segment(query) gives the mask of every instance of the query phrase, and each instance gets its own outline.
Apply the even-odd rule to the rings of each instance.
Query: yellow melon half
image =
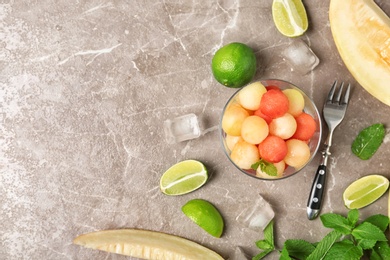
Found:
[[[349,71],[359,83],[363,87],[371,94],[379,100],[390,106],[390,18],[377,6],[373,0],[331,0],[330,4],[329,15],[331,29],[334,40],[341,57]]]
[[[201,245],[181,237],[159,232],[153,231],[133,229],[118,229],[116,230],[106,230],[83,234],[75,238],[73,243],[88,248],[95,249],[118,254],[135,257],[143,259],[160,260],[182,259],[191,260],[207,259],[210,260],[224,260],[221,256],[213,251]]]

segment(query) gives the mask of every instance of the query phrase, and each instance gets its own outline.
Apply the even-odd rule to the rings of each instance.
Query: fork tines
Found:
[[[345,105],[348,104],[348,103],[350,92],[351,85],[349,84],[342,99],[343,100],[341,100],[341,96],[343,91],[344,86],[344,82],[342,82],[338,91],[336,94],[336,96],[334,100],[333,98],[336,90],[337,84],[337,79],[333,84],[333,85],[328,95],[327,99],[327,103],[334,103],[342,105],[345,104]],[[341,101],[340,103],[340,99]]]

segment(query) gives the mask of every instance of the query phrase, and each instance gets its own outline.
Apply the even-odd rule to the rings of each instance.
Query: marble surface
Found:
[[[306,216],[306,202],[319,159],[318,155],[302,172],[288,179],[276,181],[260,181],[244,175],[231,165],[222,150],[218,133],[214,130],[195,140],[172,145],[166,143],[162,129],[163,122],[167,119],[193,112],[200,117],[204,127],[214,129],[218,124],[223,106],[235,90],[226,88],[216,82],[211,74],[210,63],[215,50],[232,41],[244,42],[255,50],[258,66],[255,79],[277,78],[289,81],[301,87],[321,108],[326,93],[335,79],[350,82],[353,88],[350,107],[344,121],[335,132],[325,204],[322,212],[348,213],[342,202],[342,192],[351,182],[364,175],[378,173],[390,178],[389,133],[374,158],[363,162],[350,152],[351,143],[361,129],[378,122],[390,125],[390,109],[366,92],[352,77],[342,62],[332,39],[328,18],[329,1],[304,1],[310,22],[309,30],[301,39],[310,45],[321,61],[314,71],[306,75],[300,75],[284,61],[280,53],[293,40],[280,35],[272,22],[271,1],[229,0],[162,1],[48,0],[36,1],[0,0],[0,151],[1,259],[130,259],[125,257],[83,248],[72,244],[72,240],[80,234],[104,229],[135,228],[160,231],[188,238],[214,250],[226,258],[232,255],[236,246],[242,246],[251,256],[258,252],[254,242],[262,237],[262,233],[247,231],[235,221],[239,206],[246,205],[259,193],[271,204],[275,212],[275,237],[279,249],[288,238],[301,238],[315,243],[328,232],[318,219],[310,222]],[[159,189],[159,179],[163,172],[175,163],[186,159],[196,159],[205,163],[211,176],[206,185],[193,193],[177,197],[164,196]],[[181,213],[181,206],[192,198],[202,198],[211,201],[221,212],[227,224],[222,239],[212,238]],[[387,195],[360,211],[363,217],[375,213],[387,214]],[[379,5],[390,15],[390,3],[386,0],[377,0]],[[276,251],[266,259],[279,259]]]

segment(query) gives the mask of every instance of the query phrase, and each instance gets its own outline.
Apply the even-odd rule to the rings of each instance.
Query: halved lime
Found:
[[[279,32],[286,36],[291,37],[296,37],[301,35],[307,30],[308,26],[308,20],[305,8],[301,0],[273,0],[272,10],[272,14],[274,22]]]
[[[201,199],[194,199],[187,202],[182,208],[182,212],[194,222],[203,229],[211,235],[218,238],[222,235],[224,228],[224,221],[219,211],[209,202],[205,200]]]
[[[368,175],[357,180],[349,185],[346,189],[343,194],[343,198],[345,206],[350,209],[357,209],[362,208],[372,203],[381,197],[387,190],[389,186],[389,181],[386,177],[379,175]]]
[[[160,188],[163,193],[169,195],[180,195],[188,193],[193,191],[199,188],[205,184],[208,178],[207,170],[203,163],[195,160],[186,160],[178,163],[170,167],[162,176],[160,180]]]

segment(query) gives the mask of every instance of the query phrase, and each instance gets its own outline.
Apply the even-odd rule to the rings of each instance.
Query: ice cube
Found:
[[[292,67],[294,69],[298,71],[304,75],[308,73],[313,70],[320,63],[318,58],[307,44],[303,41],[299,39],[295,39],[288,47],[284,49],[281,53],[285,59]]]
[[[259,195],[252,200],[246,203],[242,203],[241,205],[245,205],[241,209],[239,214],[236,218],[237,222],[250,229],[258,231],[263,231],[270,221],[274,218],[275,214],[272,208],[268,202],[259,194]]]
[[[186,115],[185,115],[172,119],[167,119],[164,123],[164,130],[166,141],[170,144],[176,143],[197,138],[201,135],[201,130],[199,126],[198,118],[195,114],[191,113]]]

